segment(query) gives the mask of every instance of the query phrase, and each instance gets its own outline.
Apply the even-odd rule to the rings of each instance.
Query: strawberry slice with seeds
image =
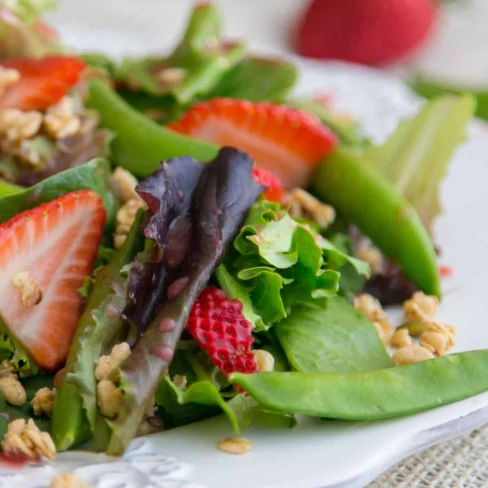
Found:
[[[40,59],[24,58],[13,58],[2,62],[1,67],[18,70],[21,79],[6,88],[0,99],[0,108],[16,108],[22,110],[41,110],[58,102],[78,82],[85,67],[84,63],[75,57],[61,56],[51,56]]]
[[[80,313],[81,297],[78,291],[86,277],[91,274],[101,238],[106,216],[101,198],[89,189],[67,194],[48,203],[22,213],[0,225],[0,316],[12,333],[24,346],[43,370],[54,370],[64,364]]]
[[[303,111],[269,103],[257,103],[241,100],[217,98],[194,106],[179,120],[169,125],[172,130],[199,139],[225,146],[233,146],[245,151],[251,155],[258,166],[269,170],[279,177],[286,188],[306,185],[315,166],[336,147],[337,141],[335,134],[313,117]]]
[[[259,371],[251,349],[253,342],[252,332],[253,328],[252,324],[246,320],[242,314],[242,303],[236,299],[230,300],[226,292],[210,285],[201,294],[193,306],[188,319],[187,329],[199,345],[206,353],[210,359],[224,374],[228,375],[233,372],[253,373]]]

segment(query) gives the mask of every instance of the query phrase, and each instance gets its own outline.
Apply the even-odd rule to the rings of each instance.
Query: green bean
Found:
[[[340,147],[321,164],[313,182],[313,190],[321,198],[331,203],[344,218],[358,226],[386,255],[399,263],[408,277],[427,294],[440,296],[441,290],[436,255],[430,238],[414,209],[394,186],[382,174],[371,162],[344,148]]]
[[[285,373],[231,374],[230,381],[246,390],[263,408],[282,413],[302,414],[329,418],[355,420],[370,420],[397,417],[412,414],[464,399],[488,390],[488,350],[480,350],[441,357],[404,366],[371,371],[342,373]]]
[[[101,118],[101,124],[114,132],[116,136],[112,144],[112,154],[117,164],[130,171],[137,176],[144,177],[148,175],[158,168],[162,160],[183,155],[189,155],[200,161],[207,161],[215,157],[219,149],[217,145],[210,144],[177,134],[155,123],[131,107],[118,95],[100,80],[91,80],[89,88],[89,105],[97,111]]]

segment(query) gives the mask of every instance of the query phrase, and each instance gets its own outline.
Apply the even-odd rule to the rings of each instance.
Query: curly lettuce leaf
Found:
[[[166,372],[173,355],[158,354],[159,351],[174,351],[184,329],[192,305],[209,280],[213,271],[220,263],[234,239],[250,208],[264,189],[254,181],[251,172],[253,161],[248,155],[234,148],[224,147],[213,161],[204,165],[193,193],[187,218],[191,232],[190,244],[183,254],[179,253],[174,256],[168,256],[167,249],[181,242],[181,233],[175,233],[171,240],[169,230],[166,241],[158,239],[158,246],[164,245],[163,256],[154,262],[153,271],[164,268],[159,274],[166,276],[160,289],[164,290],[163,299],[149,325],[129,357],[120,368],[121,377],[120,386],[124,394],[124,400],[118,417],[110,423],[112,434],[107,449],[109,454],[119,454],[124,451],[136,433],[137,427],[143,417],[145,409]],[[150,213],[172,209],[178,209],[185,199],[185,195],[178,191],[165,194],[168,183],[161,177],[159,200],[154,192],[140,195],[147,198]],[[180,215],[176,210],[159,221],[170,230],[179,220]],[[162,164],[184,170],[178,158]],[[172,331],[162,332],[159,325],[164,321],[171,321]]]
[[[320,373],[347,371],[365,371],[391,367],[393,364],[374,326],[364,318],[362,314],[354,309],[342,296],[330,297],[325,309],[308,305],[302,305],[294,308],[292,314],[274,327],[274,331],[286,354],[288,360],[296,371],[311,373],[322,372]]]
[[[340,270],[347,266],[357,275],[369,276],[369,268],[367,264],[336,248],[331,242],[315,232],[310,226],[296,221],[279,204],[267,202],[263,198],[255,204],[249,213],[245,223],[234,242],[234,249],[225,262],[225,270],[215,273],[220,286],[233,297],[238,298],[244,303],[244,315],[255,327],[255,331],[265,330],[288,316],[292,307],[299,303],[314,302],[325,307],[327,298],[336,294],[339,290]]]
[[[425,227],[431,235],[434,221],[442,210],[439,197],[440,184],[446,173],[449,162],[460,143],[465,139],[468,123],[472,119],[476,106],[476,100],[472,95],[467,94],[459,96],[446,95],[435,98],[428,102],[418,115],[411,119],[403,121],[392,136],[390,136],[384,145],[367,149],[364,154],[370,160],[391,180],[417,211]]]
[[[20,377],[26,377],[38,374],[39,368],[32,359],[27,351],[21,343],[13,336],[8,328],[0,317],[0,361],[7,359],[12,365],[14,365],[18,372]]]

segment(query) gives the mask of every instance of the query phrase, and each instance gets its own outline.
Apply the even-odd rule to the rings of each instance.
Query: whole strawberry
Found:
[[[296,40],[296,48],[299,53],[307,57],[339,59],[369,65],[380,65],[398,60],[419,46],[427,37],[433,26],[437,12],[435,0],[314,0],[299,25]]]
[[[224,374],[228,375],[233,372],[253,373],[259,371],[251,349],[253,342],[252,332],[253,326],[242,316],[242,303],[237,300],[230,300],[225,292],[213,286],[209,286],[201,294],[193,306],[188,320],[187,329],[199,345],[206,353],[211,360]]]

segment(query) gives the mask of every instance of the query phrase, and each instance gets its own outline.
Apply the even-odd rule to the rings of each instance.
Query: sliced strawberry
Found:
[[[74,57],[60,56],[51,56],[40,59],[24,58],[14,58],[2,62],[1,67],[15,69],[20,72],[20,80],[8,87],[0,98],[0,108],[17,108],[23,110],[41,110],[59,101],[79,80],[85,65],[82,61]]]
[[[263,168],[255,168],[252,170],[252,174],[255,180],[261,185],[267,187],[263,194],[263,195],[268,201],[275,202],[280,202],[284,193],[284,189],[280,179],[271,172]]]
[[[337,138],[330,130],[322,125],[313,117],[302,111],[268,103],[254,103],[247,101],[221,98],[198,104],[193,107],[179,120],[168,126],[174,131],[217,144],[237,147],[249,153],[255,160],[258,166],[268,169],[280,178],[286,188],[306,185],[315,165],[333,150],[337,143]]]
[[[41,368],[47,370],[55,370],[65,361],[80,313],[81,297],[78,291],[84,280],[92,272],[106,216],[101,198],[91,190],[70,193],[33,209],[24,212],[0,225],[0,316],[15,336],[27,349]],[[28,279],[38,297],[35,304],[22,294],[27,289],[18,285],[19,273]]]
[[[0,108],[15,108],[21,110],[41,110],[59,101],[67,93],[66,85],[57,81],[44,78],[23,78],[18,81],[6,89],[5,93],[0,98]]]
[[[6,68],[10,68],[19,71],[21,78],[27,77],[48,78],[58,81],[67,85],[72,85],[77,83],[81,74],[85,68],[85,63],[76,57],[66,56],[47,56],[41,59],[25,58],[11,58],[1,62],[1,65]]]

